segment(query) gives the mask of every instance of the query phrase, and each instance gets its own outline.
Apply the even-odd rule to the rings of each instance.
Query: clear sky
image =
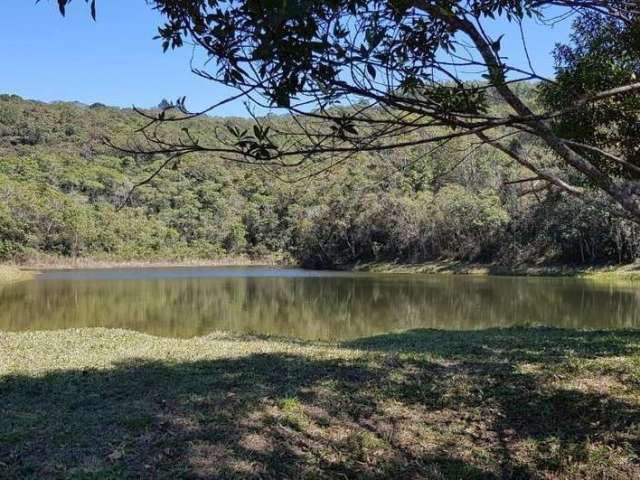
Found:
[[[42,0],[37,6],[34,0],[2,0],[2,14],[0,18],[0,92],[17,94],[25,98],[47,101],[64,100],[88,103],[100,102],[110,105],[127,107],[134,104],[141,107],[155,106],[164,98],[174,100],[186,94],[190,108],[203,108],[227,96],[230,91],[193,75],[189,70],[190,48],[185,48],[175,52],[162,53],[161,43],[153,38],[162,19],[142,0],[98,0],[98,22],[91,21],[88,8],[83,0],[74,0],[68,9],[66,19],[59,16],[56,0]],[[566,40],[570,23],[565,22],[552,28],[529,21],[525,26],[532,58],[539,73],[550,76],[553,71],[553,60],[550,54],[555,42]],[[506,30],[507,34],[502,43],[503,54],[515,58],[521,57],[520,35],[518,28],[501,23],[491,30]],[[219,115],[244,115],[244,108],[240,102],[223,107],[215,113]]]

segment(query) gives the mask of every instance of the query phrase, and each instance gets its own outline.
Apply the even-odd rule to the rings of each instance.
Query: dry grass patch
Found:
[[[35,276],[35,272],[26,271],[14,266],[0,265],[0,286],[17,282],[31,279]]]

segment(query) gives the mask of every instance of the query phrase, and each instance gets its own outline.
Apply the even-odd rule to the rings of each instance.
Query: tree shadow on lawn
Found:
[[[489,334],[414,332],[350,343],[373,351],[352,359],[270,353],[216,360],[181,362],[131,360],[107,370],[57,371],[38,377],[16,376],[0,378],[2,413],[0,420],[0,478],[432,478],[436,479],[577,478],[639,478],[638,458],[640,413],[635,405],[606,391],[584,391],[560,387],[546,373],[522,371],[523,344],[530,335],[546,336],[542,331],[528,332],[499,332],[493,344]],[[640,333],[621,334],[601,341],[589,333],[554,331],[543,340],[530,342],[525,360],[541,359],[551,351],[558,362],[561,352],[591,358],[637,351]],[[467,347],[479,355],[467,357],[455,345],[466,340]]]
[[[509,361],[535,361],[557,359],[566,359],[567,357],[592,358],[634,354],[640,354],[640,330],[599,330],[588,331],[543,327],[515,327],[511,328],[494,328],[472,331],[450,331],[431,329],[419,329],[381,335],[345,342],[343,346],[383,352],[421,353],[429,353],[447,358],[466,359],[470,357],[489,357]]]

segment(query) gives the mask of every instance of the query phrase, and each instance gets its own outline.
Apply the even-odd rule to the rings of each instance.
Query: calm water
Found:
[[[35,280],[0,289],[0,330],[16,331],[87,327],[119,327],[165,336],[186,337],[202,335],[215,330],[283,335],[309,339],[353,339],[401,329],[430,328],[457,330],[532,324],[574,328],[640,328],[640,291],[632,286],[594,284],[577,279],[361,274],[307,271],[296,269],[250,267],[227,268],[186,268],[59,271],[46,273]]]

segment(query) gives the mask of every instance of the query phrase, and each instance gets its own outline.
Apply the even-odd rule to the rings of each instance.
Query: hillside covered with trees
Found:
[[[186,156],[168,165],[147,183],[131,190],[138,183],[149,178],[167,158],[157,155],[128,155],[105,144],[127,145],[145,120],[132,110],[70,103],[45,104],[9,95],[0,96],[0,257],[5,261],[26,261],[38,255],[104,258],[115,260],[209,258],[231,255],[285,255],[307,266],[333,268],[360,262],[383,261],[416,262],[443,259],[511,264],[552,263],[590,264],[634,261],[640,254],[639,226],[610,214],[596,194],[577,199],[548,184],[520,181],[532,177],[511,159],[491,147],[474,145],[468,137],[451,140],[435,148],[428,144],[382,152],[360,153],[346,162],[317,164],[310,170],[275,171],[223,159],[212,154]],[[203,135],[225,135],[228,119],[202,117],[188,121],[188,128]],[[521,84],[523,95],[533,96],[535,87]],[[544,149],[532,141],[526,148],[538,150],[541,156],[547,155]],[[250,120],[234,119],[234,124],[252,128]],[[273,121],[285,124],[290,120],[285,115]],[[553,169],[553,157],[548,155],[548,167]],[[177,131],[185,126],[180,121],[174,127]],[[433,134],[423,130],[414,135]]]

